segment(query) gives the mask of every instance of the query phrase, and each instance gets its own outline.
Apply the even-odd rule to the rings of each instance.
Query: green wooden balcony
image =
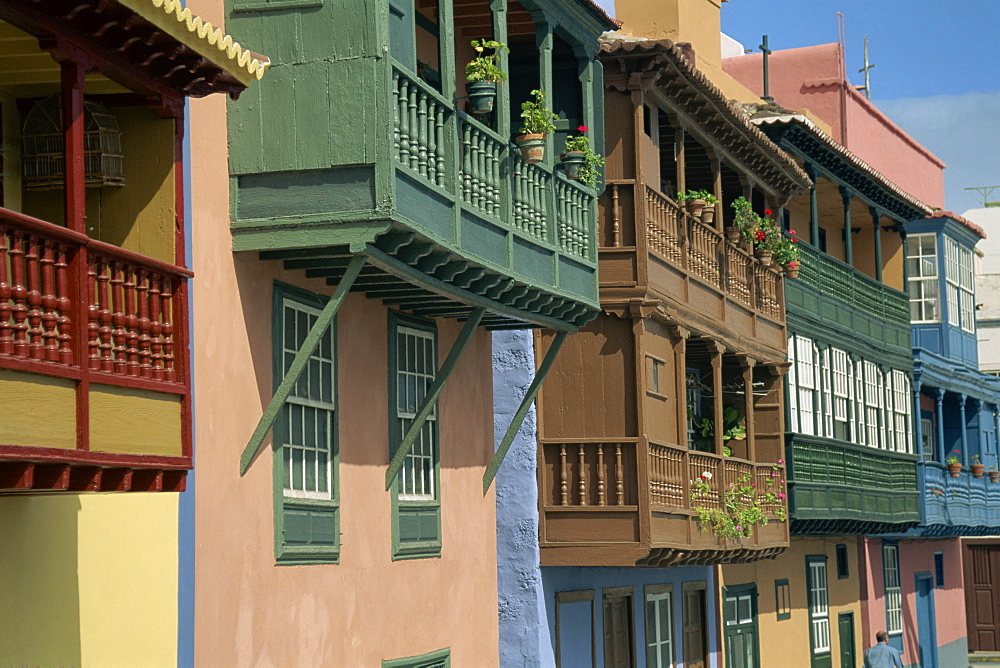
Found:
[[[792,534],[881,533],[897,532],[916,526],[920,519],[920,494],[918,490],[917,456],[852,444],[834,439],[795,434],[785,448],[789,477],[789,506]]]
[[[824,329],[833,328],[851,332],[851,336],[863,337],[874,343],[893,347],[909,357],[910,347],[909,300],[906,294],[874,280],[847,264],[822,252],[807,244],[800,244],[801,270],[798,279],[785,281],[785,297],[789,326],[798,318],[810,319]]]

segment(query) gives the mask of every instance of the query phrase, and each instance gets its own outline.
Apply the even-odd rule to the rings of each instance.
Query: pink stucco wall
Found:
[[[492,666],[498,659],[495,493],[482,494],[482,476],[493,451],[491,338],[485,330],[477,332],[447,384],[439,402],[443,550],[439,558],[392,562],[390,495],[383,488],[388,459],[387,309],[381,302],[350,294],[338,315],[341,560],[337,565],[275,566],[272,512],[272,453],[269,439],[244,478],[239,475],[239,458],[272,392],[271,301],[273,281],[279,280],[329,295],[332,289],[321,280],[306,280],[302,271],[284,272],[280,263],[260,261],[254,253],[232,254],[230,237],[225,98],[216,96],[191,102],[190,125],[194,272],[194,336],[196,451],[196,572],[195,655],[197,665],[378,666],[381,661],[450,648],[453,666]],[[439,320],[439,347],[442,361],[462,326],[454,320]],[[222,20],[220,0],[189,0],[194,11],[215,23]]]
[[[944,588],[935,588],[933,592],[938,648],[964,639],[967,634],[960,539],[956,538],[944,539],[925,539],[903,540],[899,542],[900,582],[903,601],[903,662],[907,666],[918,662],[916,573],[934,573],[934,553],[938,551],[943,553],[945,571]],[[882,540],[873,538],[865,538],[858,543],[865,570],[861,583],[862,605],[862,631],[865,648],[875,643],[875,632],[886,629],[886,617],[882,549]]]
[[[944,163],[883,114],[845,79],[842,47],[836,43],[773,52],[769,59],[769,89],[778,104],[794,111],[806,109],[830,125],[833,138],[888,178],[906,192],[933,207],[944,207]],[[723,70],[759,95],[763,95],[762,72],[762,55],[758,53],[723,59]]]

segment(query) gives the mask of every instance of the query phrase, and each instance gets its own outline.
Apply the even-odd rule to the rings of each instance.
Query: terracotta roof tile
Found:
[[[973,231],[983,239],[987,238],[986,230],[972,221],[962,216],[950,211],[935,211],[926,218],[945,218],[953,220]]]

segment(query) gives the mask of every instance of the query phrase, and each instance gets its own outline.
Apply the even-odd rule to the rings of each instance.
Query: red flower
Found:
[[[764,209],[764,214],[769,216],[773,214],[773,211],[770,209]]]
[[[757,241],[761,241],[765,238],[765,234],[763,231],[759,230],[755,233],[755,237]]]
[[[797,243],[799,239],[793,238],[790,241],[793,243]]]
[[[795,230],[789,230],[789,234],[794,235],[798,234],[797,233]]]
[[[583,125],[581,125],[578,127],[578,131],[580,132],[584,132],[588,131],[588,130],[587,126]]]

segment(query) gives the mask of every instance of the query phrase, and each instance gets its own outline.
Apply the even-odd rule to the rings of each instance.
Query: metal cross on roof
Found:
[[[762,35],[762,44],[757,48],[761,49],[763,56],[763,92],[762,99],[769,104],[774,104],[774,98],[769,95],[769,65],[768,60],[769,56],[772,52],[768,47],[768,35]]]
[[[864,38],[864,67],[857,71],[864,74],[865,85],[859,88],[864,91],[866,98],[870,100],[870,83],[869,70],[877,65],[869,63],[869,46],[868,35],[866,34]]]

